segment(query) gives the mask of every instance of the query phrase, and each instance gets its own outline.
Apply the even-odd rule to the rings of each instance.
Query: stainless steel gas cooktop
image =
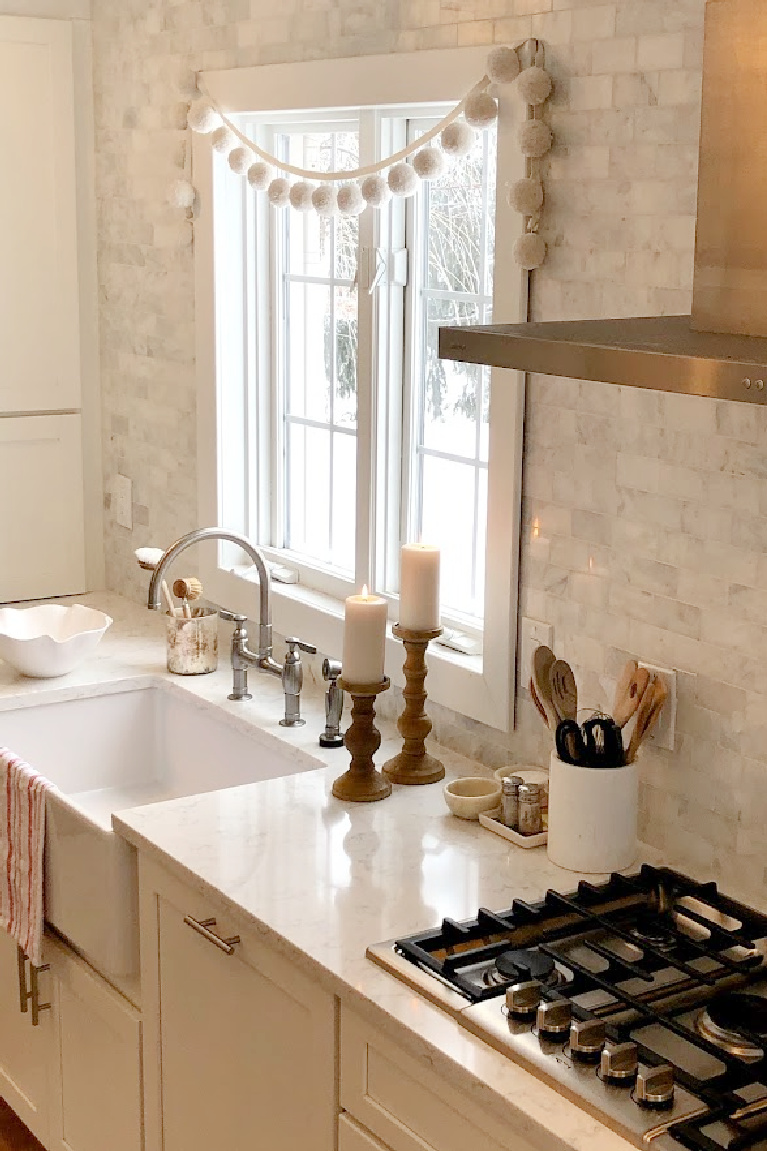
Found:
[[[674,871],[647,866],[634,876],[613,875],[605,884],[580,883],[576,894],[562,895],[552,891],[538,904],[515,901],[508,911],[495,913],[481,909],[475,919],[460,923],[447,919],[435,930],[370,947],[367,956],[456,1017],[468,1029],[561,1091],[638,1147],[678,1151],[680,1147],[706,1151],[767,1151],[767,917],[721,894],[714,884],[702,884]]]

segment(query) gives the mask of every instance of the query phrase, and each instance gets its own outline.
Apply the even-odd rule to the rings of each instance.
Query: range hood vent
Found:
[[[725,335],[692,330],[690,316],[590,321],[571,321],[506,325],[441,328],[438,352],[442,358],[542,374],[746,402],[767,403],[767,337]]]
[[[441,330],[439,354],[445,358],[559,376],[758,403],[767,403],[767,135],[761,128],[767,121],[767,3],[763,0],[706,0],[702,109],[694,288],[691,316],[541,323]]]

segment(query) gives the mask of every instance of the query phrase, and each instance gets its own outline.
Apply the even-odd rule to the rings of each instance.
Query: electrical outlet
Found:
[[[523,686],[527,686],[531,675],[532,654],[538,646],[544,645],[553,649],[554,637],[554,629],[552,625],[523,616],[521,624],[520,676]]]
[[[132,482],[130,478],[118,474],[114,476],[112,487],[112,502],[111,506],[115,521],[119,525],[129,530],[133,528],[132,507]]]
[[[677,673],[675,669],[662,668],[639,661],[640,665],[663,680],[668,691],[668,697],[657,721],[648,737],[648,742],[654,743],[659,747],[673,752],[675,743],[675,732],[677,709]]]

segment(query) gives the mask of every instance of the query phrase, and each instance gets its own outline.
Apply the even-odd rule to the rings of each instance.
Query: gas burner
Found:
[[[511,983],[535,980],[550,988],[561,981],[553,959],[535,950],[520,949],[503,952],[495,961],[495,965],[487,969],[482,976],[486,986],[505,986]]]
[[[701,1035],[725,1051],[747,1063],[754,1063],[762,1060],[767,1043],[767,1000],[760,996],[744,993],[722,993],[714,998],[696,1020],[696,1027]],[[764,1044],[760,1046],[744,1032],[764,1038]]]
[[[664,952],[670,952],[678,945],[678,939],[673,930],[664,927],[662,918],[651,915],[640,915],[630,929],[630,933],[636,940],[638,944],[644,943]]]

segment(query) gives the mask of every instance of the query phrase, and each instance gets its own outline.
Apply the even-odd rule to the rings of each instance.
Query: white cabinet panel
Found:
[[[80,415],[0,418],[0,602],[79,593],[85,591],[82,457]]]
[[[357,1124],[347,1115],[342,1113],[339,1117],[338,1144],[338,1151],[390,1151],[383,1144]]]
[[[19,412],[80,408],[80,369],[74,115],[71,30],[68,22],[0,17],[0,106],[7,111],[0,119],[0,153],[2,157],[0,197],[0,412]]]
[[[32,1027],[31,1011],[21,1012],[21,976],[18,968],[16,943],[4,931],[0,931],[0,1095],[41,1142],[47,1144],[49,1129],[49,1096],[52,1044],[52,1022],[50,1010],[43,1011],[39,1017],[39,1026]],[[50,976],[43,972],[40,976],[40,992],[46,1002],[50,986]],[[24,983],[29,984],[29,965],[25,964]]]

